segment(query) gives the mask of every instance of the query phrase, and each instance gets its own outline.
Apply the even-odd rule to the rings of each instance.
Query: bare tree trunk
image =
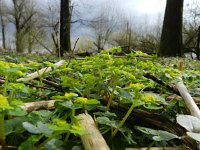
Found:
[[[199,25],[198,32],[197,45],[196,52],[198,61],[200,58],[200,27]]]
[[[31,30],[30,33],[28,35],[28,53],[31,54],[33,49],[34,40],[32,36],[31,35]]]
[[[3,48],[4,49],[6,49],[6,43],[5,30],[5,25],[4,20],[2,14],[1,16],[1,20],[2,34]]]
[[[184,0],[167,0],[163,25],[161,37],[160,48],[159,55],[162,56],[169,56],[173,57],[178,56],[183,56],[182,39],[182,29],[183,11],[183,6]]]
[[[55,32],[51,33],[51,35],[56,51],[56,55],[57,53],[58,57],[60,56],[60,52],[59,39],[59,21],[54,25],[53,30]]]
[[[69,0],[61,0],[61,4],[60,8],[61,6],[60,15],[60,55],[63,56],[64,52],[64,51],[71,52],[71,47],[70,34],[71,22],[71,18],[70,5],[71,1]]]
[[[20,30],[19,32],[17,28],[16,35],[16,51],[20,53],[23,53],[24,52],[23,39],[23,35]]]
[[[28,40],[24,37],[28,34],[26,33],[31,33],[31,27],[33,26],[33,22],[32,19],[35,14],[36,16],[36,11],[35,7],[31,1],[23,0],[12,0],[13,5],[13,9],[11,14],[14,20],[13,21],[14,25],[15,23],[16,31],[16,51],[20,53],[24,52],[25,46],[26,46],[25,44],[27,41]]]
[[[16,51],[21,53],[22,52],[24,51],[22,44],[23,44],[22,41],[22,35],[20,25],[20,20],[22,17],[20,14],[19,10],[20,6],[19,8],[18,4],[16,0],[11,1],[13,2],[14,10],[14,17],[13,15],[15,22],[16,31],[15,40],[16,40],[15,43],[16,47]]]

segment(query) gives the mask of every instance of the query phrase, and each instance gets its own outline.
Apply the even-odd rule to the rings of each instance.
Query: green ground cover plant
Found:
[[[128,147],[177,146],[188,147],[185,137],[186,131],[181,128],[176,121],[177,114],[189,114],[183,101],[175,97],[169,100],[168,97],[176,93],[168,88],[167,85],[173,85],[178,77],[182,75],[183,80],[193,97],[200,97],[200,66],[198,61],[194,61],[177,58],[158,58],[138,51],[122,56],[115,56],[114,53],[120,51],[119,47],[103,51],[95,56],[87,57],[83,60],[71,59],[69,64],[67,58],[65,64],[55,70],[52,65],[59,59],[51,57],[19,56],[12,59],[12,54],[6,54],[0,57],[0,140],[1,146],[13,146],[13,148],[22,150],[63,149],[83,149],[80,136],[85,134],[84,130],[78,121],[77,116],[78,114],[86,112],[93,116],[98,127],[111,149],[124,149]],[[48,101],[49,100],[56,100],[54,109],[50,110],[36,110],[29,112],[23,110],[21,106],[28,102]],[[30,73],[37,71],[42,68],[51,66],[54,70],[49,73],[40,74],[37,79],[27,82],[16,82],[21,77],[25,77]],[[165,85],[145,76],[147,73],[162,81]],[[177,64],[182,61],[184,65],[183,71],[179,71]],[[154,126],[154,120],[161,122],[169,122],[163,126],[159,124]],[[180,132],[176,132],[170,127],[175,123]],[[47,80],[57,84],[52,85],[46,84],[43,80]],[[195,143],[195,138],[189,140],[189,143]],[[146,119],[142,120],[143,116],[147,114]],[[119,107],[114,107],[116,103]]]

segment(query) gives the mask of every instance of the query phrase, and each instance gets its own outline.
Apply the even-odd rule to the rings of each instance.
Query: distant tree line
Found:
[[[15,46],[16,52],[23,53],[24,51],[31,53],[38,49],[38,50],[42,49],[58,56],[64,56],[66,52],[71,56],[75,49],[71,47],[71,34],[72,30],[71,25],[74,23],[78,23],[83,26],[87,26],[93,35],[92,39],[80,40],[76,51],[86,52],[87,51],[96,51],[97,53],[109,47],[116,46],[128,47],[129,49],[141,50],[148,53],[156,53],[160,56],[169,57],[183,56],[185,50],[189,50],[196,53],[198,58],[200,53],[199,50],[200,32],[199,23],[200,19],[199,12],[200,10],[199,5],[194,3],[187,6],[187,11],[183,17],[184,0],[166,0],[166,7],[164,17],[164,19],[158,17],[158,22],[152,28],[145,19],[142,26],[138,27],[131,18],[127,18],[126,15],[119,14],[120,11],[116,11],[115,7],[106,2],[107,5],[103,6],[90,18],[84,19],[79,16],[73,17],[80,13],[74,13],[74,9],[77,6],[70,0],[60,0],[60,2],[51,0],[44,6],[40,6],[41,4],[34,0],[10,0],[9,2],[5,0],[0,0],[0,15],[2,48],[9,49],[9,40],[7,40],[6,32],[6,28],[11,22],[15,27]]]

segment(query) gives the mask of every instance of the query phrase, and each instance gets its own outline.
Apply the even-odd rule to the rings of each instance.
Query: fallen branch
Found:
[[[176,86],[184,100],[188,109],[190,110],[191,115],[196,116],[194,117],[200,118],[200,111],[198,107],[195,103],[193,99],[189,93],[181,78],[180,77],[179,82],[176,83]]]
[[[58,90],[51,88],[48,87],[35,85],[31,83],[27,83],[25,84],[31,87],[35,87],[35,88],[48,90],[55,91],[61,91],[59,90]]]
[[[20,81],[25,82],[35,79],[36,78],[37,78],[45,73],[47,73],[51,71],[52,71],[52,67],[47,67],[40,69],[40,70],[35,72],[28,75],[26,76],[28,77],[17,79],[17,82],[22,82]],[[53,68],[55,68],[55,69],[63,65],[65,61],[63,60],[60,61],[54,64]]]
[[[171,85],[169,85],[164,82],[160,79],[158,79],[158,78],[154,76],[149,73],[145,73],[144,76],[145,77],[152,80],[165,87],[176,94],[180,95],[177,88]]]
[[[86,132],[86,134],[82,135],[81,138],[82,141],[84,146],[85,150],[110,150],[110,149],[107,144],[100,132],[97,128],[94,121],[90,115],[88,114],[79,114],[78,117],[80,124],[85,128]]]
[[[54,89],[47,87],[35,85],[31,83],[25,83],[25,85],[27,85],[38,88],[50,90],[54,91],[58,91],[62,92],[63,90],[62,91],[62,86],[61,86],[58,84],[51,81],[45,80],[47,79],[42,79],[42,82],[46,84],[55,88],[56,89]],[[5,82],[5,80],[0,80],[0,84],[4,84]]]
[[[55,109],[55,105],[54,107],[55,102],[59,101],[57,100],[50,100],[46,101],[40,101],[34,102],[24,103],[21,107],[22,109],[28,112],[32,112],[32,111],[44,109],[45,110],[51,110]]]
[[[62,90],[62,86],[54,82],[44,79],[42,79],[42,82],[48,85],[58,89],[61,90]]]
[[[165,99],[169,100],[169,101],[174,99],[179,100],[179,101],[183,99],[181,96],[176,95],[172,95],[170,96],[169,96]],[[200,105],[200,97],[192,97],[196,104],[199,105]]]

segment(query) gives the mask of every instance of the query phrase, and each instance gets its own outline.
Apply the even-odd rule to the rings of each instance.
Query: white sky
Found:
[[[156,22],[157,19],[159,14],[162,20],[166,3],[167,0],[72,0],[73,4],[74,3],[77,10],[81,9],[81,12],[86,15],[96,14],[95,13],[95,11],[103,5],[107,4],[110,8],[115,7],[119,8],[118,10],[120,14],[121,12],[119,11],[123,11],[124,15],[128,17],[126,18],[134,18],[134,23],[137,22],[138,24],[147,22],[148,23]],[[47,7],[47,2],[50,2],[59,4],[60,2],[60,0],[37,0],[41,5],[41,7]],[[200,1],[198,0],[184,0],[185,5],[188,5],[186,4],[196,1]],[[90,5],[91,6],[90,8],[86,5]],[[80,30],[76,32],[81,32]],[[12,1],[10,0],[5,0],[8,1]],[[56,5],[55,5],[56,7],[58,6]],[[73,34],[78,34],[76,33],[75,33]]]
[[[125,7],[131,10],[131,7],[133,11],[134,9],[134,12],[141,13],[155,14],[156,13],[161,12],[165,9],[165,5],[166,1],[164,0],[127,0],[123,1],[122,5],[120,6]]]

